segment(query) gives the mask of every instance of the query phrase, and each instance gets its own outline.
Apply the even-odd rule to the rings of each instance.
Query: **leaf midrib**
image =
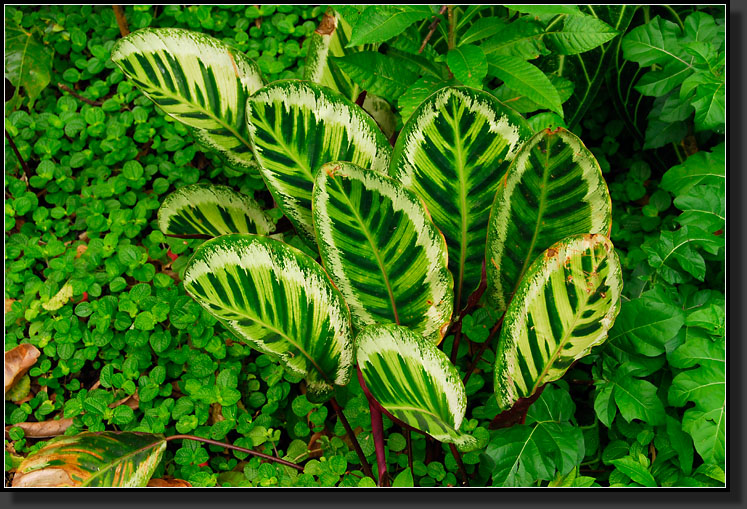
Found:
[[[395,297],[393,291],[391,283],[389,279],[385,265],[377,245],[374,241],[373,237],[362,217],[360,215],[358,210],[350,200],[348,196],[341,187],[334,177],[332,179],[337,186],[340,195],[342,196],[360,225],[363,233],[370,245],[376,261],[379,266],[389,297],[396,324],[400,324]]]
[[[455,100],[452,104],[452,109],[454,125],[455,137],[454,149],[456,153],[455,161],[457,162],[457,173],[459,181],[460,215],[461,222],[460,237],[459,272],[455,303],[458,308],[461,308],[461,299],[464,282],[464,274],[466,262],[467,238],[467,203],[466,190],[467,184],[465,178],[465,166],[462,142],[463,141],[460,135],[459,124],[457,117],[457,104]]]
[[[149,444],[129,453],[117,458],[117,461],[111,462],[104,468],[90,475],[86,481],[82,486],[88,486],[92,480],[96,479],[109,471],[116,466],[127,461],[136,455],[150,448],[154,447],[166,441],[162,439],[159,441]]]

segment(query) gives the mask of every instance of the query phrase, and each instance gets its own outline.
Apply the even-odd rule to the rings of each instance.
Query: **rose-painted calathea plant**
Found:
[[[393,147],[379,125],[388,122],[379,97],[365,103],[336,62],[348,51],[343,24],[327,17],[325,29],[315,33],[306,80],[283,80],[265,84],[256,63],[210,37],[178,29],[143,29],[121,39],[112,50],[112,61],[163,111],[190,128],[197,139],[237,169],[260,174],[277,205],[311,249],[319,255],[315,258],[273,236],[273,223],[254,200],[225,187],[199,184],[181,188],[165,199],[159,211],[159,227],[165,235],[209,238],[193,254],[182,275],[185,290],[240,340],[277,360],[289,371],[304,378],[307,398],[314,402],[330,401],[348,432],[366,474],[387,485],[382,412],[407,430],[423,433],[449,445],[459,465],[461,452],[486,446],[461,428],[468,402],[465,386],[453,362],[458,338],[450,355],[440,349],[444,336],[459,332],[466,313],[481,305],[503,316],[485,344],[497,336],[494,392],[501,411],[538,395],[546,383],[559,379],[574,362],[605,340],[619,310],[622,282],[619,260],[609,239],[612,205],[598,162],[575,135],[562,128],[533,132],[523,117],[487,92],[464,86],[446,86],[435,91],[410,113]],[[369,399],[379,475],[373,474],[335,398],[337,390],[357,379]],[[105,477],[115,485],[125,471]],[[163,439],[154,439],[152,451],[162,450]]]

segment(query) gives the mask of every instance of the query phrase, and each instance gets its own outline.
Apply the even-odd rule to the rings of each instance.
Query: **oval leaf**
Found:
[[[353,363],[353,348],[350,330],[350,315],[340,292],[335,289],[321,266],[300,251],[282,242],[257,235],[229,234],[207,241],[198,248],[186,268],[184,278],[184,289],[235,335],[258,350],[278,359],[292,373],[306,377],[308,399],[318,402],[331,397],[334,385],[345,385],[349,380]]]
[[[455,78],[468,86],[476,88],[481,88],[483,79],[486,77],[488,68],[485,54],[479,46],[469,44],[465,44],[448,51],[447,57],[447,63]]]
[[[379,404],[394,417],[442,442],[453,443],[461,450],[471,450],[477,446],[476,438],[458,432],[465,414],[467,399],[465,389],[458,372],[447,356],[432,343],[405,327],[390,324],[370,326],[363,330],[356,339],[358,364],[367,388]]]
[[[385,41],[401,33],[409,26],[415,22],[429,17],[434,14],[428,6],[418,5],[379,5],[367,7],[358,18],[353,29],[351,40],[348,46],[355,46],[367,43],[372,43]]]
[[[311,214],[311,196],[314,180],[319,169],[324,163],[342,160],[383,172],[389,164],[391,149],[388,142],[372,118],[358,106],[331,90],[311,83],[293,80],[275,81],[250,97],[247,103],[247,118],[250,136],[263,178],[275,200],[301,234],[312,245],[316,245]]]
[[[259,68],[253,61],[214,38],[186,30],[169,28],[153,29],[149,28],[134,32],[118,41],[112,48],[112,60],[138,87],[166,113],[191,128],[196,138],[209,148],[222,154],[230,165],[239,168],[256,168],[244,119],[246,99],[264,84]]]
[[[13,481],[13,487],[61,487],[65,486],[80,487],[141,487],[146,486],[158,464],[166,447],[166,442],[163,437],[151,434],[128,432],[86,432],[77,435],[60,437],[50,440],[47,444],[24,460],[18,468]]]
[[[437,343],[441,340],[440,328],[449,322],[453,307],[453,279],[447,267],[447,252],[444,238],[433,224],[422,202],[393,179],[370,170],[365,170],[350,163],[338,162],[324,165],[318,174],[313,194],[313,213],[320,251],[325,267],[350,306],[354,325],[359,328],[378,323],[398,323]]]
[[[559,379],[575,360],[587,354],[591,348],[604,342],[619,310],[622,281],[620,264],[611,242],[603,235],[584,234],[567,238],[553,245],[534,261],[528,270],[506,312],[496,352],[495,377],[495,391],[500,409],[508,409],[520,398],[531,396],[542,384]]]
[[[496,54],[488,54],[488,73],[502,80],[509,88],[522,91],[528,99],[558,114],[562,117],[563,111],[559,94],[546,74],[530,63],[519,57]]]
[[[250,197],[234,191],[226,186],[216,186],[204,184],[195,184],[182,187],[167,196],[158,211],[158,221],[161,232],[167,235],[187,235],[202,234],[217,236],[229,233],[252,233],[267,234],[274,230],[273,222],[255,201]]]
[[[611,199],[597,160],[576,136],[562,128],[555,131],[546,129],[538,133],[523,145],[508,170],[493,203],[488,229],[486,256],[486,267],[488,282],[486,298],[500,312],[505,310],[524,273],[541,252],[565,237],[583,233],[597,233],[608,235],[611,224]]]
[[[468,295],[479,286],[484,255],[488,213],[502,176],[522,142],[530,136],[525,120],[487,93],[463,87],[447,87],[436,92],[423,102],[407,122],[397,140],[389,174],[423,199],[436,225],[444,233],[449,251],[449,267],[455,279],[455,308],[460,309],[465,303]]]

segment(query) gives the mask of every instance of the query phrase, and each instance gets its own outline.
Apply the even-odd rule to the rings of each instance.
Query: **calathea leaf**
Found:
[[[166,197],[158,211],[158,221],[161,232],[167,235],[184,235],[205,234],[215,236],[231,233],[251,233],[268,234],[274,230],[274,225],[271,219],[251,197],[238,193],[226,186],[216,186],[204,184],[194,184],[180,188]]]
[[[444,238],[433,224],[422,202],[390,177],[343,162],[334,162],[324,165],[318,173],[312,199],[314,222],[320,251],[325,267],[350,307],[354,325],[359,329],[375,323],[397,323],[405,326],[437,344],[442,338],[441,328],[449,323],[453,307],[453,278],[447,267],[447,252]]]
[[[599,165],[593,155],[574,134],[559,127],[555,132],[546,129],[537,133],[523,145],[509,167],[499,187],[492,207],[487,236],[486,267],[488,282],[486,298],[500,312],[504,310],[530,264],[544,250],[565,237],[582,233],[609,234],[611,222],[611,199]]]
[[[146,485],[160,461],[166,446],[166,441],[162,436],[142,433],[126,432],[87,432],[76,435],[59,437],[51,440],[39,450],[25,459],[17,469],[13,482],[13,487],[61,487],[65,486],[80,487],[142,487]]]
[[[494,486],[529,486],[539,480],[552,480],[557,474],[566,475],[581,462],[584,456],[584,440],[582,430],[568,422],[576,409],[568,393],[549,385],[528,410],[526,424],[520,424],[497,430],[485,451],[486,466],[490,469]]]
[[[405,327],[391,324],[387,325],[375,325],[365,328],[356,339],[358,364],[366,386],[376,401],[390,414],[410,426],[425,432],[441,442],[453,443],[461,450],[471,450],[477,446],[477,440],[473,437],[459,432],[466,408],[467,398],[459,373],[446,355],[431,342]]]
[[[224,156],[230,165],[240,168],[255,168],[244,117],[247,97],[263,86],[263,81],[259,68],[253,61],[214,38],[186,30],[170,28],[153,29],[149,28],[136,31],[116,42],[112,49],[112,61],[152,100],[166,113],[188,126],[199,141]]]
[[[308,398],[316,402],[326,400],[332,395],[335,385],[345,385],[349,380],[353,363],[353,351],[349,312],[341,295],[332,284],[323,269],[308,256],[282,242],[256,235],[229,234],[207,241],[198,248],[186,267],[184,278],[185,290],[239,338],[260,351],[278,359],[292,373],[306,377]]]
[[[343,160],[384,173],[390,162],[391,147],[373,119],[358,106],[331,90],[311,83],[293,80],[281,80],[268,85],[249,98],[246,109],[249,134],[256,157],[260,165],[260,171],[274,199],[310,245],[316,245],[311,214],[311,194],[315,178],[320,167],[327,162]]]
[[[355,54],[360,51],[376,49],[377,44],[360,46],[353,48],[347,48],[352,30],[349,23],[337,12],[342,6],[336,6],[336,10],[329,9],[324,15],[320,25],[310,36],[304,70],[304,79],[327,87],[339,93],[352,101],[356,100],[363,89],[337,64],[336,59]],[[388,103],[372,91],[368,91],[362,106],[376,121],[387,136],[391,136],[396,126],[394,116]]]
[[[622,281],[620,264],[611,242],[603,235],[585,234],[566,238],[550,247],[535,260],[527,271],[507,309],[496,352],[495,377],[495,391],[500,409],[509,409],[519,398],[531,396],[543,384],[560,378],[575,360],[587,354],[591,348],[604,342],[619,310]]]
[[[487,211],[500,184],[499,180],[523,141],[528,138],[529,131],[522,116],[503,106],[491,94],[463,87],[448,87],[437,91],[421,104],[401,131],[395,147],[389,174],[423,199],[436,225],[444,234],[449,251],[449,267],[455,279],[455,307],[460,310],[470,293],[480,284],[482,259],[484,255]]]

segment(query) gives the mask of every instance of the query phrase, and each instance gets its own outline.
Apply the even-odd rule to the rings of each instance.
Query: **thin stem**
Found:
[[[348,437],[352,443],[361,463],[362,468],[365,474],[375,480],[372,470],[366,459],[365,455],[362,450],[356,436],[353,431],[341,408],[334,397],[330,401],[330,402],[345,430]]]
[[[69,87],[61,83],[58,83],[58,88],[68,93],[78,99],[90,105],[95,106],[101,106],[103,103],[86,98],[82,96],[75,91]]]
[[[230,444],[225,443],[192,435],[174,435],[166,438],[165,441],[184,439],[192,440],[235,450],[266,459],[295,469],[302,472],[305,468],[303,466],[269,455],[249,449],[244,448]]]
[[[115,15],[120,31],[121,36],[123,37],[127,36],[130,32],[129,30],[127,21],[122,7],[118,5],[112,5]]]
[[[467,372],[463,381],[465,385],[471,376],[475,369],[480,359],[487,348],[492,341],[495,335],[500,329],[502,324],[505,317],[505,311],[504,313],[493,328],[490,333],[488,337],[482,345],[467,370]]]
[[[678,24],[683,31],[684,29],[684,25],[681,19],[677,13],[671,6],[667,5],[661,5],[661,7],[663,7],[670,11],[670,12],[675,18]]]
[[[30,170],[27,164],[21,155],[14,141],[6,129],[5,131],[5,135],[12,149],[18,160],[21,165],[23,173],[27,181]]]
[[[374,440],[377,459],[377,465],[379,477],[378,486],[388,486],[386,461],[384,445],[383,419],[380,408],[375,400],[369,398],[369,405],[371,417],[372,432]]]
[[[469,486],[468,477],[462,460],[461,455],[454,444],[450,442],[449,446],[453,456],[456,461],[460,473],[462,477],[462,482],[463,486]]]
[[[434,20],[429,27],[429,31],[425,37],[418,51],[418,54],[422,53],[425,47],[430,39],[433,35],[435,31],[441,20],[437,15]],[[439,16],[444,14],[447,9],[447,5],[443,5],[439,12]]]
[[[461,319],[457,324],[452,347],[450,358],[452,364],[456,364],[457,355],[461,337],[462,330],[461,325]]]
[[[405,434],[407,446],[408,465],[410,469],[411,473],[414,472],[413,465],[413,454],[411,438],[411,432],[409,429],[405,429]]]
[[[448,46],[449,50],[456,48],[456,34],[455,30],[456,20],[457,17],[453,6],[448,6],[448,19],[449,23],[448,34]]]

